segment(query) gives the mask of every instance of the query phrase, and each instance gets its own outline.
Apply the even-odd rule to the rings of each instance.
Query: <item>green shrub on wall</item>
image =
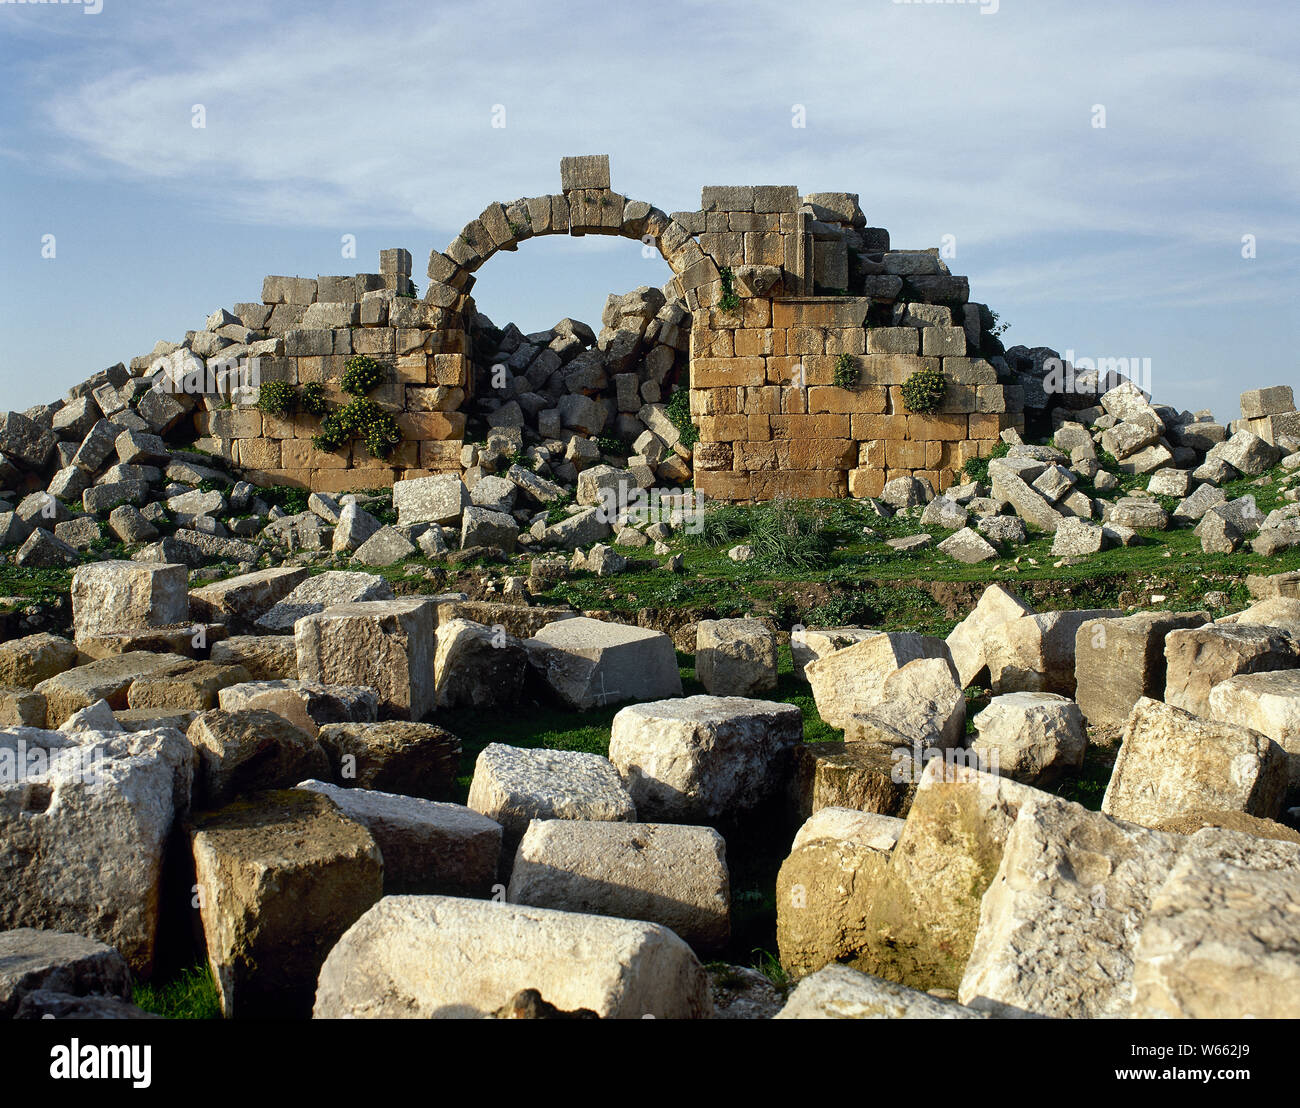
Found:
[[[310,415],[319,417],[328,414],[329,406],[323,384],[316,382],[301,385],[298,396],[298,405],[300,409]]]
[[[343,391],[355,397],[364,397],[382,383],[386,375],[384,365],[368,355],[353,355],[345,364],[341,385]]]
[[[927,368],[916,371],[910,375],[901,387],[903,399],[908,411],[917,414],[927,415],[936,412],[942,403],[947,391],[947,382],[941,371]]]
[[[284,381],[269,381],[262,384],[259,389],[257,406],[263,413],[282,417],[291,414],[296,406],[297,397],[293,386]]]
[[[719,274],[721,286],[721,296],[717,305],[721,310],[729,312],[739,309],[741,300],[734,290],[734,274],[731,268],[723,266],[719,270]]]
[[[854,389],[858,387],[860,372],[856,360],[851,354],[843,353],[836,358],[833,379],[835,386],[844,389]]]
[[[682,445],[689,448],[699,442],[699,430],[692,420],[690,410],[690,391],[688,385],[682,384],[673,394],[665,408],[665,414],[678,431]]]
[[[315,385],[311,403],[319,409],[316,413],[323,416],[320,430],[313,438],[313,444],[317,449],[328,452],[339,451],[356,438],[362,440],[371,456],[380,459],[388,458],[402,441],[402,435],[395,418],[366,395],[384,382],[391,367],[366,355],[355,355],[347,361],[341,383],[342,390],[355,398],[337,410],[329,410],[322,385]]]

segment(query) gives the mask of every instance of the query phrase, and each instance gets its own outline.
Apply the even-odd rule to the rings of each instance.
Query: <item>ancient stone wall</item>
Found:
[[[894,476],[916,476],[939,491],[956,481],[966,459],[990,451],[1004,427],[1023,426],[1023,397],[993,331],[993,317],[983,305],[969,303],[967,279],[952,275],[936,251],[893,251],[885,229],[869,227],[853,193],[800,194],[795,186],[706,187],[699,211],[670,213],[612,191],[607,156],[562,159],[560,193],[490,205],[428,263],[429,286],[420,300],[409,299],[410,256],[403,250],[384,251],[380,274],[347,278],[267,278],[261,304],[236,307],[242,324],[283,333],[283,346],[263,361],[263,379],[321,383],[335,404],[346,400],[338,386],[348,356],[362,352],[393,363],[396,378],[371,396],[397,418],[404,440],[390,459],[374,460],[362,444],[331,454],[312,447],[318,421],[302,415],[282,420],[246,404],[198,413],[199,429],[224,454],[262,480],[329,491],[372,487],[460,467],[471,372],[475,272],[495,254],[542,234],[618,234],[657,248],[675,274],[669,286],[691,311],[690,367],[691,411],[700,432],[693,459],[696,489],[719,500],[754,500],[782,496],[873,496]],[[934,414],[909,413],[903,401],[903,382],[922,367],[941,371],[948,385],[944,402]],[[568,433],[592,434],[589,408],[581,424],[567,417],[563,403],[547,425]],[[641,416],[650,429],[663,424],[661,404]],[[614,429],[620,406],[610,403],[606,429]]]

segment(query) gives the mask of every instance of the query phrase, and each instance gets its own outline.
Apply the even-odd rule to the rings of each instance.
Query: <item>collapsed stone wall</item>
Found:
[[[707,187],[699,211],[668,213],[611,190],[607,156],[562,159],[560,193],[490,205],[428,263],[429,285],[421,301],[404,300],[398,285],[410,279],[406,251],[386,251],[382,288],[342,278],[267,278],[260,306],[240,306],[240,323],[283,326],[283,353],[271,359],[270,377],[301,384],[316,380],[335,393],[348,355],[365,352],[394,362],[397,379],[373,397],[396,415],[405,440],[394,456],[380,463],[359,445],[333,455],[312,448],[313,419],[265,417],[246,404],[199,415],[200,428],[217,451],[263,480],[329,491],[370,487],[474,464],[463,450],[466,414],[473,411],[473,365],[500,364],[500,345],[475,353],[475,336],[486,333],[472,298],[475,272],[496,253],[543,234],[620,234],[657,249],[674,272],[663,299],[690,314],[688,377],[699,440],[693,452],[695,487],[718,500],[752,500],[780,496],[877,495],[891,478],[915,475],[938,491],[956,482],[966,459],[990,451],[1004,428],[1023,426],[1021,390],[991,330],[994,318],[984,306],[970,303],[967,279],[952,275],[936,251],[894,251],[885,229],[868,227],[854,194],[799,194],[795,186]],[[545,344],[515,343],[504,362],[512,374],[477,405],[513,414],[518,404],[539,441],[612,434],[631,444],[647,429],[660,441],[642,444],[656,457],[679,448],[664,409],[665,352],[635,348],[646,339],[607,323],[597,344],[604,363],[573,366],[573,329],[558,327]],[[906,412],[900,386],[919,368],[941,371],[949,384],[940,410],[926,415]],[[674,350],[685,345],[685,319],[671,316],[653,323],[672,334]],[[836,363],[849,357],[855,384],[836,386]]]

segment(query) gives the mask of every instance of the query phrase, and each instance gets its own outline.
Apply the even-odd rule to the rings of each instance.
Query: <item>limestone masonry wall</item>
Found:
[[[431,253],[423,298],[411,298],[411,257],[404,249],[383,251],[380,274],[317,278],[267,277],[260,304],[242,304],[213,332],[237,350],[214,348],[213,356],[239,354],[239,340],[262,334],[270,337],[244,350],[259,354],[262,379],[322,384],[332,403],[347,401],[339,385],[348,357],[364,353],[393,364],[396,377],[370,396],[397,419],[404,441],[387,460],[372,459],[361,442],[332,454],[312,446],[320,421],[303,414],[285,419],[261,413],[247,395],[226,408],[202,406],[195,416],[204,445],[248,471],[254,480],[334,492],[390,485],[394,480],[461,469],[467,414],[474,392],[475,272],[495,254],[541,234],[618,234],[657,248],[675,274],[663,291],[690,312],[689,366],[690,411],[700,433],[692,457],[696,489],[716,499],[750,500],[784,496],[874,496],[895,476],[916,476],[940,491],[956,481],[966,459],[990,451],[1005,427],[1023,428],[1024,392],[994,333],[995,318],[984,305],[970,303],[967,280],[951,274],[937,251],[894,251],[885,229],[869,227],[853,193],[799,194],[795,186],[705,187],[699,211],[668,213],[612,191],[606,156],[585,156],[561,161],[561,193],[488,205],[444,251]],[[528,394],[557,409],[542,425],[570,434],[593,434],[592,406],[557,403],[562,358],[529,367]],[[942,372],[948,387],[941,409],[929,416],[907,412],[900,386],[922,367]],[[631,438],[630,416],[603,376],[574,387],[603,407],[603,429]],[[664,404],[647,402],[637,413],[641,426],[663,435]],[[617,332],[602,332],[601,350],[618,341]]]

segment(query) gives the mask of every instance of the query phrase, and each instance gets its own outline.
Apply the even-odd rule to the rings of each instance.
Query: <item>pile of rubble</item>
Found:
[[[1243,419],[1228,427],[1214,421],[1208,412],[1181,412],[1156,404],[1130,381],[1102,393],[1099,404],[1081,409],[1054,408],[1050,445],[1026,444],[1016,430],[1003,431],[1004,453],[987,461],[988,483],[972,481],[935,495],[924,481],[903,477],[889,481],[876,504],[882,513],[908,512],[924,526],[953,530],[937,547],[958,561],[974,563],[998,558],[1010,546],[1025,542],[1031,530],[1053,534],[1052,554],[1071,560],[1140,541],[1139,532],[1193,527],[1205,553],[1233,553],[1248,543],[1255,553],[1269,555],[1300,546],[1300,420],[1289,385],[1242,393]],[[1280,463],[1283,471],[1278,480],[1286,506],[1262,513],[1252,492],[1230,499],[1220,486],[1250,477],[1263,489],[1273,484],[1269,472]],[[929,533],[889,540],[902,551],[929,545]],[[1125,477],[1145,478],[1145,487],[1120,488]]]
[[[136,1016],[130,982],[153,974],[161,944],[197,924],[226,1017],[768,1018],[1295,1017],[1300,971],[1285,907],[1300,900],[1300,833],[1283,824],[1300,782],[1300,572],[1249,579],[1252,607],[1215,621],[1204,612],[1035,611],[996,585],[946,639],[857,628],[794,631],[791,652],[824,721],[844,730],[843,743],[805,743],[799,707],[761,698],[777,686],[777,636],[763,620],[701,621],[696,630],[695,671],[705,693],[686,696],[668,635],[555,610],[471,602],[458,595],[393,597],[382,577],[285,567],[191,589],[184,565],[107,562],[80,567],[73,586],[75,642],[44,633],[0,644],[0,842],[24,845],[0,852],[0,1015]],[[573,710],[617,703],[607,755],[489,744],[477,754],[466,805],[448,802],[463,753],[459,738],[436,722],[444,708],[522,707],[538,696]],[[704,963],[729,948],[732,858],[760,828],[790,844],[775,887],[781,964],[798,985],[788,997],[748,968]],[[1123,737],[1099,812],[1054,792],[1083,768],[1087,749]],[[990,691],[967,734],[967,689]]]

